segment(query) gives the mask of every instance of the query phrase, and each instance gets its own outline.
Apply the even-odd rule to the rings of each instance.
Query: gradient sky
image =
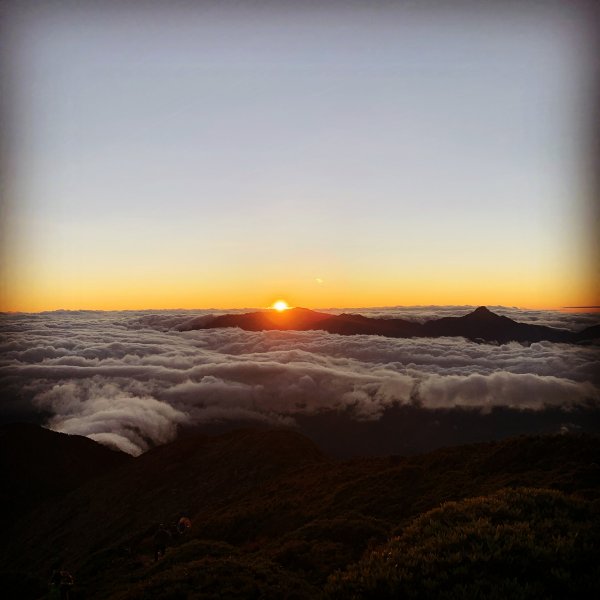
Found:
[[[169,308],[269,306],[277,297],[307,307],[431,304],[498,304],[538,307],[599,304],[597,280],[589,254],[590,232],[586,223],[589,92],[585,37],[578,19],[566,9],[471,13],[417,10],[411,3],[368,9],[366,3],[318,5],[202,4],[202,8],[102,9],[55,3],[51,9],[13,11],[4,74],[10,129],[2,252],[2,310]]]

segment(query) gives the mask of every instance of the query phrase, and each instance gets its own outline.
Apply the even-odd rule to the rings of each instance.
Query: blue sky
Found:
[[[11,38],[12,168],[4,271],[9,309],[254,306],[284,295],[292,303],[312,306],[435,303],[504,303],[538,307],[592,302],[584,209],[585,115],[589,108],[584,40],[568,11],[443,12],[406,6],[370,8],[360,2],[350,6],[206,5],[201,8],[44,10],[17,14]]]

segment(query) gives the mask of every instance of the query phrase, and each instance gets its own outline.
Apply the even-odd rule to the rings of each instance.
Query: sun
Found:
[[[283,300],[276,300],[278,301],[274,302],[271,308],[278,311],[278,312],[282,312],[289,309],[290,308],[288,304]]]

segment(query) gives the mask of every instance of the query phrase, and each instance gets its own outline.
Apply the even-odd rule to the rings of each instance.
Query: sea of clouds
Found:
[[[415,403],[426,408],[474,407],[486,412],[497,406],[534,410],[550,407],[600,406],[600,347],[596,345],[574,345],[545,342],[523,345],[515,342],[501,345],[473,343],[462,338],[393,339],[376,336],[342,336],[319,331],[298,332],[288,331],[248,332],[236,329],[189,330],[208,316],[223,311],[57,311],[44,313],[0,315],[0,411],[23,418],[41,414],[50,428],[61,432],[84,435],[134,455],[175,438],[179,426],[225,421],[245,421],[294,426],[294,417],[338,409],[358,420],[378,420],[391,405]],[[598,323],[598,315],[549,311],[525,311],[514,308],[489,307],[496,312],[520,321],[576,330]],[[398,317],[422,321],[443,316],[458,316],[470,312],[474,307],[442,307],[428,306],[342,310],[385,318]]]

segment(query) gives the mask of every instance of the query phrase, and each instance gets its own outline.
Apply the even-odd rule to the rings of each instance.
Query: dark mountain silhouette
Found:
[[[573,341],[574,337],[572,332],[545,326],[520,323],[507,317],[498,315],[481,306],[471,313],[460,317],[447,317],[423,323],[422,334],[428,337],[453,336],[459,336],[474,340],[478,339],[503,343],[511,341],[526,342],[536,342],[544,340],[555,342],[566,342]]]
[[[273,310],[242,314],[228,314],[218,316],[208,322],[210,328],[233,327],[239,327],[251,331],[256,331],[268,329],[275,330],[298,330],[319,329],[318,325],[329,320],[331,315],[302,308],[294,308],[280,312]]]
[[[35,504],[57,495],[62,495],[89,480],[131,460],[129,455],[112,450],[85,437],[59,433],[31,424],[0,425],[0,472],[2,476],[2,489],[0,496],[1,522],[5,523],[24,513]]]
[[[581,331],[575,333],[573,337],[576,342],[583,341],[587,341],[596,339],[600,339],[600,324],[598,325],[590,326]]]
[[[371,318],[355,314],[347,314],[333,315],[302,308],[295,308],[280,312],[271,310],[240,314],[229,314],[201,320],[195,328],[206,329],[228,327],[237,327],[249,331],[272,330],[320,330],[343,335],[353,335],[362,334],[401,338],[408,337],[431,337],[460,336],[470,340],[502,343],[513,341],[528,343],[543,341],[575,343],[593,339],[600,337],[600,325],[590,327],[582,331],[576,332],[546,326],[521,323],[504,316],[497,315],[483,306],[468,314],[460,317],[446,317],[428,321],[422,324],[402,319],[391,319]]]
[[[367,549],[375,549],[407,528],[413,519],[447,501],[490,495],[504,488],[553,488],[551,496],[523,491],[526,520],[552,502],[570,506],[555,528],[545,513],[541,516],[549,543],[560,539],[565,526],[573,532],[574,543],[569,548],[571,562],[561,565],[566,577],[590,547],[585,532],[595,523],[590,501],[600,499],[600,437],[571,435],[533,436],[444,449],[412,457],[392,456],[341,461],[325,457],[311,441],[296,432],[284,430],[240,430],[217,436],[189,436],[153,450],[80,482],[65,482],[63,491],[47,497],[35,497],[31,509],[6,530],[10,543],[0,548],[0,585],[15,598],[39,597],[23,593],[25,579],[42,591],[52,563],[59,558],[76,577],[75,597],[96,598],[321,598],[326,581],[335,571],[356,564]],[[164,559],[154,564],[152,538],[160,521],[172,526],[183,513],[191,519],[192,527],[184,536],[174,537]],[[32,488],[54,478],[55,462],[49,462],[47,473],[28,474]],[[529,531],[519,525],[515,531],[525,531],[524,545],[510,538],[521,553],[527,553]],[[42,455],[46,441],[51,447],[56,441],[41,433],[36,442]],[[491,576],[486,563],[480,564],[480,578]],[[568,499],[575,493],[580,500]]]

